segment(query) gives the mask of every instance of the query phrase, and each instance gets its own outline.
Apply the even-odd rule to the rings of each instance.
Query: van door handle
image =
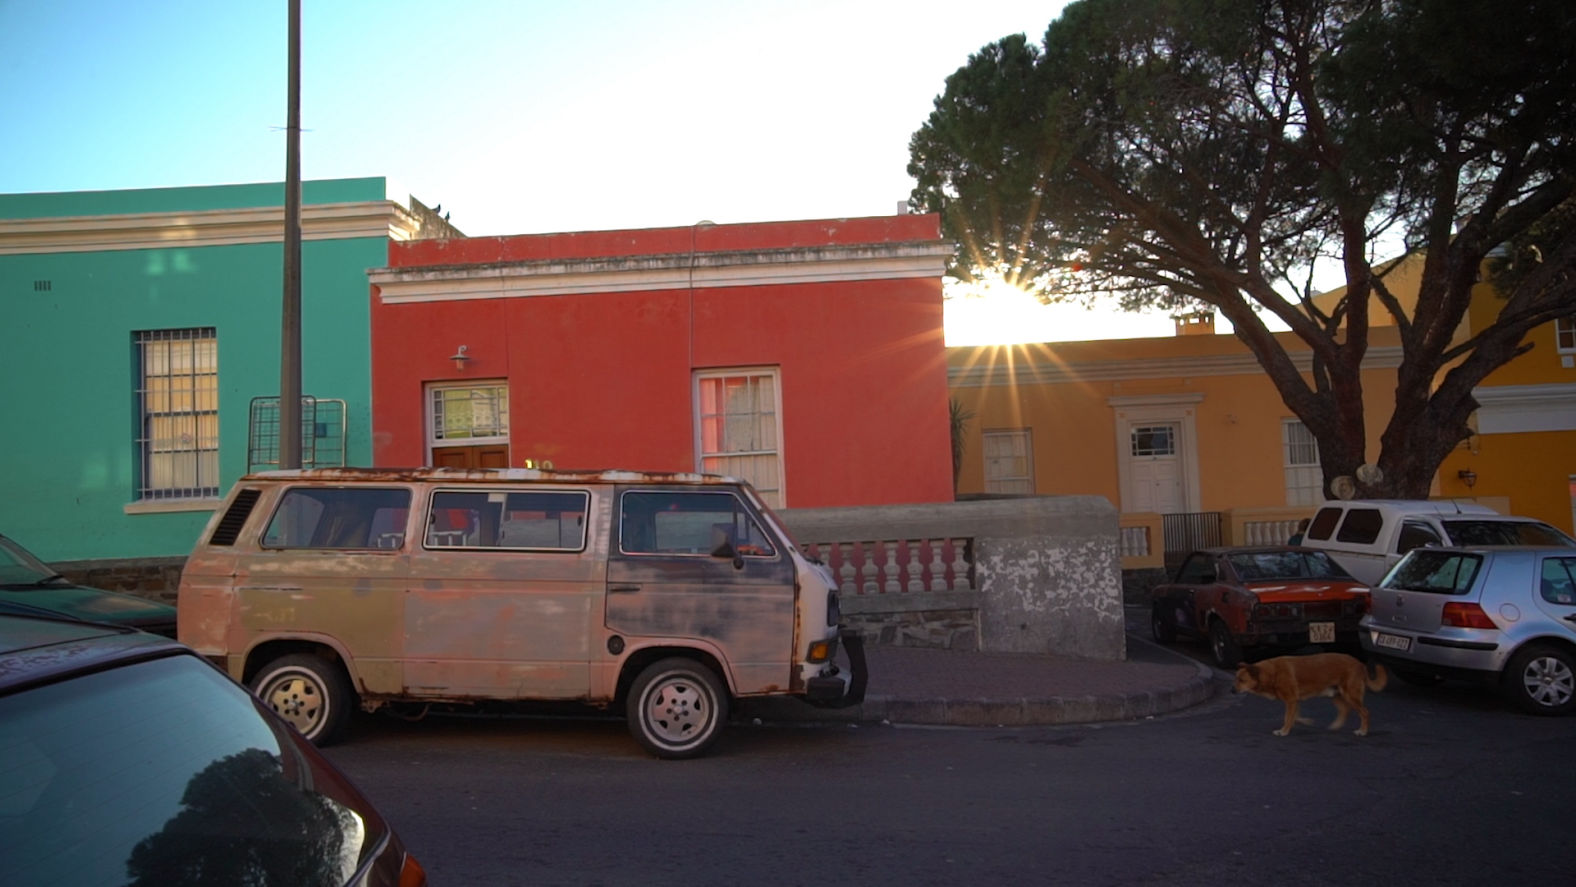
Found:
[[[642,586],[636,585],[611,585],[607,588],[609,593],[631,593],[638,592]]]

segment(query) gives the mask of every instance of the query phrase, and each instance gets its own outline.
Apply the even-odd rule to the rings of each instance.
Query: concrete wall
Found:
[[[850,620],[874,642],[962,647],[969,638],[969,626],[960,614],[974,609],[979,650],[995,652],[1047,653],[1117,661],[1126,657],[1117,511],[1101,497],[1071,496],[956,502],[931,505],[784,510],[781,516],[800,545],[877,540],[969,540],[972,579],[969,592],[928,593],[844,594],[844,609]]]

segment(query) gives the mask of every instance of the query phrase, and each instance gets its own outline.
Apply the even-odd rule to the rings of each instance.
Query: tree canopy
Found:
[[[1211,306],[1225,317],[1317,441],[1326,484],[1372,462],[1357,482],[1362,495],[1424,497],[1441,460],[1470,433],[1473,387],[1529,347],[1527,332],[1576,310],[1576,196],[1576,4],[1561,0],[1299,0],[1080,0],[1068,5],[1037,45],[1018,34],[985,46],[951,77],[910,146],[914,208],[941,213],[944,231],[960,245],[950,273],[964,280],[995,276],[1049,299],[1116,298],[1123,308]],[[1366,450],[1361,369],[1373,320],[1384,314],[1398,327],[1401,349],[1394,408],[1375,459]],[[1503,304],[1497,320],[1461,341],[1456,336],[1484,267],[1491,268]],[[1386,275],[1400,254],[1417,255],[1423,266],[1415,303],[1391,290]],[[1315,304],[1314,267],[1344,271],[1345,290],[1334,304]],[[1265,321],[1276,317],[1313,355],[1306,375]]]

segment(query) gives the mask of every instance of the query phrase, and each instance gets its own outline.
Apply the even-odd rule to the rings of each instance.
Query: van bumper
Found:
[[[804,699],[810,704],[825,708],[845,708],[860,704],[864,700],[868,676],[862,636],[853,630],[843,629],[839,636],[839,643],[847,653],[849,670],[846,674],[833,665],[831,673],[808,679]]]

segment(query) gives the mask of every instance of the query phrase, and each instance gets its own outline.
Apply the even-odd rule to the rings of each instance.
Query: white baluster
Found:
[[[930,572],[931,578],[929,587],[932,592],[943,592],[947,590],[947,585],[945,575],[945,564],[942,559],[942,540],[932,539],[927,540],[931,553]]]
[[[896,552],[897,542],[886,542],[882,544],[885,549],[884,573],[885,577],[884,592],[893,594],[900,593],[902,588],[898,578],[899,572]]]
[[[861,568],[862,585],[863,593],[868,594],[876,594],[880,592],[880,585],[878,581],[878,569],[873,558],[873,550],[875,543],[859,543],[863,559],[863,564]]]
[[[952,567],[954,575],[953,586],[954,591],[971,591],[972,587],[969,578],[969,565],[964,557],[965,547],[968,540],[959,538],[951,540],[954,552],[953,556]]]
[[[907,592],[923,592],[925,587],[922,578],[923,567],[920,560],[919,545],[919,540],[906,540],[908,560],[906,567],[908,575]]]
[[[853,562],[852,552],[853,546],[849,543],[836,543],[840,556],[840,564],[838,568],[839,584],[840,593],[846,595],[852,595],[856,593],[856,572]]]

